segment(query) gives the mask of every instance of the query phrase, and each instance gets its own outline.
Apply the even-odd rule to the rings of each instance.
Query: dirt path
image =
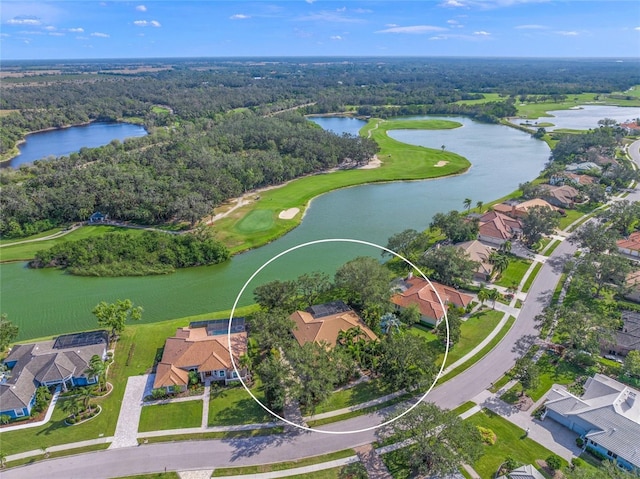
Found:
[[[39,238],[27,240],[19,241],[13,243],[1,244],[0,248],[5,247],[29,243],[49,240],[58,238],[64,236],[81,227],[82,225],[75,224],[71,228],[54,233],[50,235]]]

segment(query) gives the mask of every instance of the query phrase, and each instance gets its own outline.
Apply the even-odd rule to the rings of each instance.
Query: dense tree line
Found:
[[[319,128],[300,115],[292,113],[266,118],[247,112],[231,113],[216,120],[203,120],[200,124],[186,123],[181,127],[160,132],[151,139],[147,137],[112,143],[96,149],[84,149],[77,153],[51,161],[36,161],[32,166],[23,166],[17,171],[4,169],[1,180],[4,185],[0,193],[3,215],[0,221],[0,233],[5,237],[18,237],[37,232],[65,222],[85,220],[95,211],[101,211],[113,219],[134,221],[146,224],[187,221],[193,225],[225,200],[256,188],[278,184],[303,175],[323,171],[346,162],[353,164],[364,164],[377,152],[377,146],[372,140],[347,135],[338,136]]]
[[[216,264],[229,259],[229,252],[225,246],[218,241],[205,235],[189,233],[181,235],[174,235],[146,230],[140,235],[131,235],[119,232],[112,232],[75,241],[67,241],[58,244],[48,250],[38,252],[29,264],[33,268],[54,267],[65,269],[72,274],[86,276],[133,276],[155,274],[164,274],[172,272],[177,268]]]

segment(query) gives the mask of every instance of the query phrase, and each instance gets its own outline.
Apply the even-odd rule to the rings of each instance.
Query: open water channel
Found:
[[[425,229],[435,213],[463,208],[463,199],[488,202],[512,192],[520,183],[535,178],[548,159],[550,152],[546,144],[518,130],[504,126],[483,124],[461,117],[438,117],[460,122],[464,126],[451,130],[397,130],[388,134],[399,141],[436,148],[444,147],[469,159],[473,166],[463,175],[432,180],[365,185],[330,192],[313,200],[301,225],[280,239],[260,248],[235,256],[225,264],[180,270],[170,275],[127,278],[97,278],[75,277],[56,270],[29,270],[24,263],[0,264],[1,309],[20,327],[20,339],[92,328],[96,321],[89,312],[98,302],[129,298],[145,309],[143,322],[152,322],[213,311],[230,309],[239,291],[255,270],[274,256],[296,245],[323,238],[351,238],[385,245],[389,236],[407,228]],[[241,298],[239,305],[252,304],[251,288],[261,283],[275,279],[290,279],[306,272],[321,271],[331,274],[342,264],[359,255],[381,256],[379,250],[366,246],[343,243],[330,243],[306,247],[282,257],[261,272]],[[361,120],[330,117],[312,118],[325,129],[355,134],[364,124]],[[638,114],[637,109],[622,109],[631,118]]]

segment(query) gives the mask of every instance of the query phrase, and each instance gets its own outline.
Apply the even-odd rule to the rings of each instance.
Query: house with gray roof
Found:
[[[543,417],[552,419],[580,435],[584,440],[586,448],[591,448],[617,462],[621,466],[630,470],[640,468],[640,392],[604,375],[597,374],[585,382],[585,393],[579,398],[561,387],[554,387],[548,396]]]
[[[73,387],[94,384],[98,381],[96,377],[88,377],[85,373],[94,354],[105,360],[109,334],[105,331],[91,331],[89,332],[64,335],[52,340],[36,343],[15,345],[3,362],[8,371],[0,382],[0,415],[7,415],[13,419],[30,415],[35,401],[36,389],[41,386],[61,386],[63,390]]]
[[[543,475],[532,465],[528,464],[517,468],[511,471],[505,475],[499,477],[498,479],[545,479]]]

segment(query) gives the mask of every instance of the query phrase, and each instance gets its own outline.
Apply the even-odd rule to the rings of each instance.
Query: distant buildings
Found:
[[[640,256],[640,232],[631,233],[627,238],[620,239],[616,243],[618,249],[621,253],[636,257]]]

